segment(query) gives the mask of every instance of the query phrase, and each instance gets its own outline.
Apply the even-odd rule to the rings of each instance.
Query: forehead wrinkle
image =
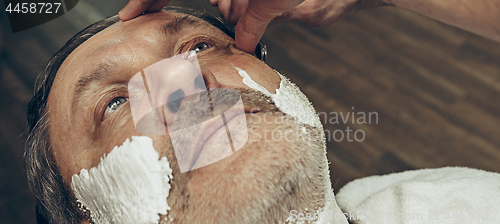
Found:
[[[79,79],[75,86],[75,90],[73,94],[72,109],[74,111],[75,106],[81,99],[84,96],[90,91],[93,84],[100,83],[111,76],[108,75],[113,69],[115,69],[118,63],[108,60],[104,60],[98,64],[95,68],[86,75]]]
[[[174,19],[173,19],[166,23],[161,26],[160,30],[162,34],[167,35],[173,35],[179,32],[183,29],[187,27],[194,27],[194,28],[210,26],[208,24],[204,23],[199,19],[193,18],[194,17],[187,15],[183,15],[185,16],[175,16]]]

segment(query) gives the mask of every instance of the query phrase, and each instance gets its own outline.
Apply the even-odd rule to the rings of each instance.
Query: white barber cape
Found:
[[[380,176],[372,176],[355,180],[344,186],[335,196],[337,203],[350,222],[358,224],[492,224],[500,224],[500,174],[475,169],[458,167],[445,167],[447,168],[414,170]]]

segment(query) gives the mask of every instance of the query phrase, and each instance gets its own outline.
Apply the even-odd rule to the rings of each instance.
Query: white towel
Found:
[[[459,224],[500,224],[500,174],[475,169],[459,167],[445,167],[447,168],[414,170],[380,176],[373,176],[354,180],[343,187],[335,197],[340,208],[352,223],[367,224],[444,224],[448,223]]]

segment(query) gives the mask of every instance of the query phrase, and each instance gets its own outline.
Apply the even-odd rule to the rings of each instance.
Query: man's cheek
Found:
[[[166,157],[161,157],[154,148],[152,139],[144,136],[133,136],[114,148],[111,152],[102,158],[97,166],[90,169],[83,169],[72,177],[71,187],[82,209],[89,211],[94,223],[108,223],[112,222],[123,223],[156,223],[161,215],[166,215],[170,208],[167,203],[167,198],[171,187],[170,181],[173,177],[171,169]]]
[[[100,154],[96,155],[98,162],[103,154],[108,154],[114,147],[123,143],[124,141],[132,136],[141,135],[141,134],[137,132],[133,123],[131,114],[129,109],[124,107],[120,110],[115,112],[112,117],[110,117],[102,123],[101,122],[100,127],[96,133],[97,137],[94,142],[94,147],[100,151]]]
[[[158,155],[163,156],[167,157],[170,164],[175,174],[177,170],[178,172],[178,165],[176,157],[175,159],[175,154],[169,134],[167,131],[167,135],[147,136],[153,139],[153,143],[155,150],[160,154]]]

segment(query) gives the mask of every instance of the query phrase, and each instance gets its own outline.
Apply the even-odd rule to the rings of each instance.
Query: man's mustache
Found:
[[[185,98],[185,103],[183,104],[173,120],[172,127],[169,127],[169,130],[176,130],[200,123],[212,118],[218,116],[234,107],[237,102],[241,99],[243,103],[244,108],[240,108],[246,113],[252,113],[264,111],[267,112],[280,112],[271,98],[257,91],[239,88],[240,89],[219,88],[214,89],[208,89],[208,90]]]
[[[281,112],[276,106],[273,100],[269,97],[260,92],[254,90],[241,88],[212,88],[201,92],[172,101],[155,109],[147,114],[137,122],[136,129],[143,134],[150,134],[148,130],[163,124],[168,126],[168,130],[173,131],[189,127],[206,121],[214,117],[218,116],[232,108],[241,98],[244,108],[240,108],[246,113],[267,112]]]
[[[174,114],[165,114],[165,107],[162,108],[163,117],[168,122],[166,123],[171,142],[175,152],[181,171],[184,172],[211,164],[225,158],[245,145],[248,139],[248,128],[245,115],[248,113],[264,111],[278,111],[272,100],[258,92],[241,89],[216,88],[205,91],[182,98],[180,102],[174,103],[180,106],[169,112]],[[215,137],[215,142],[206,146],[207,141],[215,135],[220,129],[225,130],[226,136]],[[242,103],[245,98],[245,104]]]

